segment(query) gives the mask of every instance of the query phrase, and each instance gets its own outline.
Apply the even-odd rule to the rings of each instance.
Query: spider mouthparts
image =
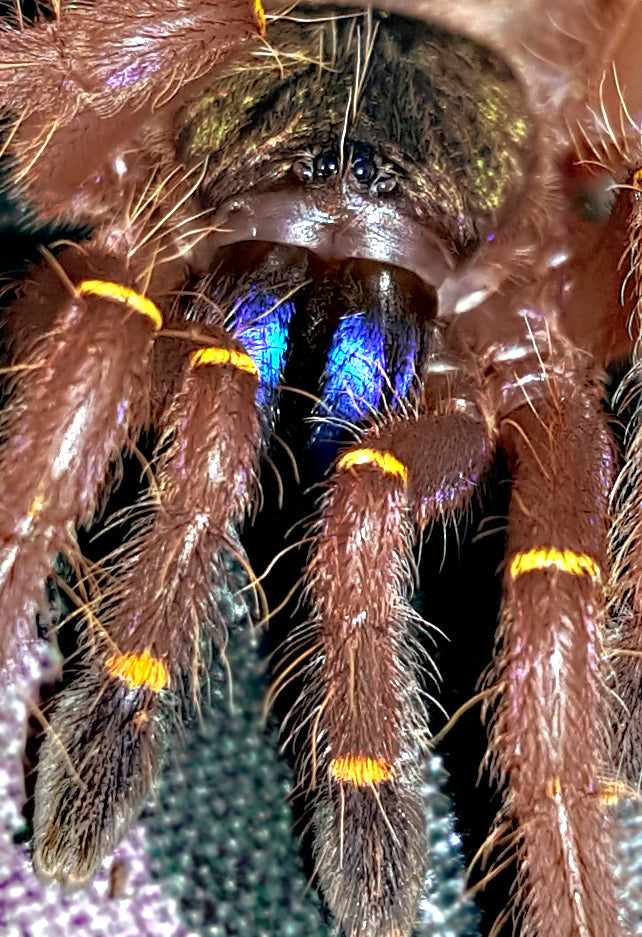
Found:
[[[222,246],[251,240],[303,247],[315,253],[324,260],[369,259],[397,266],[415,273],[427,284],[437,287],[453,272],[455,264],[445,242],[437,234],[404,213],[391,199],[375,199],[344,189],[337,197],[337,188],[323,186],[311,190],[295,191],[291,188],[251,193],[229,200],[217,213],[213,223],[217,229],[210,237],[210,245],[215,250]]]

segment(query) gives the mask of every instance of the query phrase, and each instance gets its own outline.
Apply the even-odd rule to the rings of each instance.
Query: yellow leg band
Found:
[[[45,496],[40,492],[34,496],[33,500],[28,512],[28,516],[31,518],[35,518],[40,514],[43,509],[45,505]]]
[[[244,353],[239,352],[218,347],[209,347],[195,351],[191,357],[191,365],[195,368],[207,365],[222,365],[229,364],[258,378],[260,377],[259,370],[256,364],[250,356]]]
[[[549,778],[546,782],[545,787],[545,795],[546,799],[554,799],[562,795],[563,792],[561,780],[557,775],[553,778]]]
[[[631,790],[625,783],[615,780],[600,782],[596,789],[590,787],[586,792],[587,796],[598,796],[600,802],[606,807],[616,806],[623,799],[639,796],[637,790]],[[561,779],[557,776],[547,779],[544,788],[544,797],[547,799],[555,799],[564,795]]]
[[[169,684],[169,678],[166,668],[161,661],[151,656],[147,650],[142,655],[130,654],[112,655],[107,662],[107,668],[110,675],[121,679],[127,683],[131,689],[145,687],[157,693]]]
[[[605,781],[600,784],[599,791],[600,800],[605,806],[610,807],[615,806],[623,800],[634,798],[638,799],[639,795],[637,789],[628,787],[626,783],[614,779],[610,781]]]
[[[394,767],[382,759],[375,759],[365,756],[359,755],[357,756],[346,756],[333,760],[331,766],[331,773],[334,778],[342,782],[350,782],[356,786],[373,785],[385,781],[392,781],[394,777]]]
[[[406,466],[400,461],[390,454],[376,450],[364,448],[352,451],[347,453],[340,458],[337,465],[338,469],[349,469],[355,466],[364,465],[375,465],[382,469],[384,473],[400,477],[406,484],[408,476],[408,471]]]
[[[585,575],[595,579],[599,577],[599,567],[595,560],[587,554],[580,554],[570,550],[560,550],[550,547],[548,548],[536,548],[516,555],[512,560],[510,566],[510,573],[513,580],[524,573],[549,568],[556,568],[564,572],[577,576]]]
[[[254,11],[258,26],[261,34],[264,34],[266,25],[266,18],[264,8],[261,0],[254,0]]]
[[[128,287],[113,282],[98,280],[85,280],[77,288],[78,294],[93,295],[120,302],[151,319],[157,330],[161,328],[163,324],[162,316],[158,308],[151,300]]]

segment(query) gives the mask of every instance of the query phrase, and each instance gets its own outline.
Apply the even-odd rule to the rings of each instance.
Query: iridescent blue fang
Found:
[[[257,394],[258,401],[264,412],[268,415],[275,405],[286,359],[289,327],[296,308],[292,300],[281,300],[270,292],[264,292],[252,285],[247,295],[238,299],[230,315],[230,327],[257,365],[260,373],[260,384]]]
[[[323,404],[317,412],[321,418],[329,416],[330,420],[319,423],[313,432],[313,443],[331,441],[346,436],[338,422],[360,423],[380,410],[385,400],[394,406],[407,397],[416,369],[418,344],[415,324],[411,320],[403,324],[397,320],[392,322],[378,309],[377,312],[357,312],[340,320],[329,348],[321,395]]]

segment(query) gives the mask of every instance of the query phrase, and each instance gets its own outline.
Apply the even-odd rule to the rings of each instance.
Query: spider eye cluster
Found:
[[[179,130],[181,155],[188,166],[208,161],[200,196],[218,231],[218,245],[254,239],[303,247],[326,259],[365,258],[405,268],[436,288],[514,210],[532,172],[534,129],[522,90],[506,65],[485,48],[433,26],[392,15],[349,13],[328,7],[320,10],[302,8],[295,19],[275,19],[267,36],[274,54],[235,63],[233,71],[216,75],[206,90],[182,109]]]
[[[394,167],[385,163],[381,155],[367,144],[354,143],[350,148],[348,163],[344,171],[344,178],[349,178],[369,192],[373,196],[389,194],[394,190],[397,184]],[[298,181],[305,183],[322,182],[329,180],[339,175],[342,169],[342,159],[339,145],[335,144],[322,150],[318,147],[296,159],[292,166],[292,172]]]

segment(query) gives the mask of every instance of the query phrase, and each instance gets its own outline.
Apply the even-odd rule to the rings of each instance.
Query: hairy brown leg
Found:
[[[222,581],[221,550],[240,554],[235,532],[257,494],[259,453],[262,439],[260,415],[255,399],[259,371],[250,357],[222,331],[200,330],[211,339],[188,350],[181,380],[161,421],[159,445],[155,460],[155,487],[140,529],[125,549],[99,613],[99,623],[89,622],[87,640],[95,644],[87,670],[63,693],[52,718],[39,769],[35,821],[35,863],[42,873],[62,881],[80,882],[90,877],[133,819],[154,782],[172,714],[179,717],[188,683],[196,697],[211,638],[223,652],[227,633],[216,603],[215,583]],[[175,359],[180,341],[168,341],[168,354]]]
[[[0,585],[5,625],[0,640],[0,664],[7,662],[10,642],[28,640],[52,556],[69,545],[74,524],[90,521],[109,466],[138,432],[148,413],[148,361],[152,338],[161,324],[160,314],[145,294],[164,295],[184,282],[193,178],[174,178],[175,160],[168,150],[173,116],[180,105],[179,92],[262,26],[262,7],[249,0],[189,2],[165,4],[136,4],[137,17],[126,18],[122,5],[109,1],[97,5],[65,9],[58,20],[0,34],[2,77],[0,100],[15,121],[8,127],[15,193],[36,209],[41,222],[71,215],[75,222],[95,226],[91,245],[57,254],[57,260],[35,272],[9,316],[14,337],[15,378],[11,402],[4,419],[5,443],[0,454],[4,489],[0,504]],[[44,100],[31,96],[35,86],[47,89]],[[182,35],[180,60],[175,51],[176,32]],[[148,131],[152,113],[157,132]]]
[[[479,389],[474,384],[458,389],[440,405],[425,398],[417,410],[366,431],[358,447],[345,451],[339,458],[322,511],[308,573],[308,590],[313,609],[312,625],[316,655],[306,667],[315,682],[302,693],[303,718],[310,731],[309,759],[302,766],[302,782],[311,780],[315,802],[316,856],[321,885],[331,908],[348,935],[410,935],[425,871],[425,843],[417,788],[422,754],[429,735],[416,666],[419,649],[416,632],[422,624],[409,602],[416,581],[412,551],[417,517],[421,526],[444,519],[467,503],[485,468],[492,448],[491,433],[482,410]]]
[[[146,175],[150,170],[140,144],[153,124],[170,139],[174,131],[172,119],[187,93],[194,93],[197,81],[208,73],[214,65],[264,29],[264,14],[259,0],[103,0],[95,4],[64,6],[55,21],[42,21],[23,30],[0,29],[0,108],[13,116],[7,137],[11,150],[14,189],[26,196],[41,218],[95,216],[113,214],[113,195],[107,200],[95,199],[91,188],[81,188],[89,180],[103,177],[106,164],[123,152],[130,172]]]
[[[35,617],[54,555],[73,546],[75,525],[90,522],[111,464],[136,436],[146,418],[148,406],[150,353],[153,341],[162,323],[161,314],[153,302],[128,286],[130,274],[117,261],[70,252],[54,264],[35,271],[22,296],[10,311],[15,323],[46,317],[50,308],[56,309],[49,327],[36,339],[30,339],[31,330],[16,325],[9,403],[3,415],[4,442],[0,451],[0,603],[3,610],[0,659],[5,664],[22,642],[32,640]]]
[[[515,897],[522,919],[522,933],[539,937],[616,937],[620,932],[614,894],[608,823],[601,794],[602,773],[606,764],[608,727],[607,694],[603,676],[604,581],[608,574],[606,544],[614,455],[600,402],[601,386],[570,374],[564,379],[549,376],[546,397],[521,406],[503,420],[500,437],[515,479],[509,511],[503,606],[494,676],[498,702],[490,736],[494,772],[507,784],[503,819],[515,825],[519,890]]]

